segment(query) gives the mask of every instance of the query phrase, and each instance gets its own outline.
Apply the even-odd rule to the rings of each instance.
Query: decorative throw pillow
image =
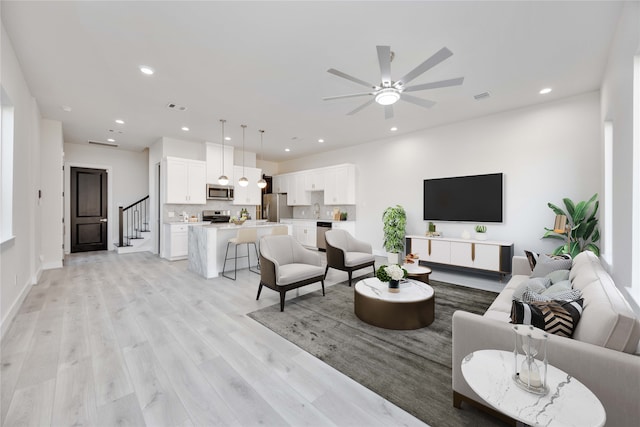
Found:
[[[578,299],[582,297],[581,291],[576,289],[563,290],[559,290],[553,293],[548,294],[544,292],[538,293],[527,289],[523,294],[521,300],[526,303],[535,302],[558,300],[565,301],[573,301]]]
[[[567,270],[561,269],[563,270],[555,270],[545,276],[550,279],[552,285],[553,284],[554,284],[561,281],[565,281],[569,279],[570,271],[571,270]]]
[[[531,325],[550,333],[565,337],[572,337],[574,331],[582,314],[583,298],[573,301],[561,301],[555,300],[544,302],[538,302],[526,303],[514,300],[512,303],[511,318],[511,323]]]
[[[550,284],[550,279],[543,277],[538,278],[532,278],[525,280],[518,285],[514,290],[512,297],[513,299],[522,300],[522,297],[525,291],[532,291],[536,293],[541,293],[547,289]]]
[[[544,254],[540,256],[531,276],[532,277],[545,277],[550,273],[557,270],[570,270],[572,263],[571,257],[565,258],[567,257],[558,258]]]
[[[534,252],[525,250],[525,254],[529,262],[530,268],[533,271],[536,265],[538,260],[539,254]]]
[[[545,290],[541,294],[548,295],[552,295],[559,292],[571,290],[572,288],[571,282],[568,280],[564,280],[555,283],[551,285]]]

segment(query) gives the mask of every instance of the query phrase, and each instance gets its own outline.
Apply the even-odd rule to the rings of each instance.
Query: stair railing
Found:
[[[142,237],[141,233],[144,232],[149,231],[149,221],[148,217],[149,211],[149,195],[126,207],[119,206],[119,236],[118,247],[131,246],[131,240],[136,239],[141,239]]]

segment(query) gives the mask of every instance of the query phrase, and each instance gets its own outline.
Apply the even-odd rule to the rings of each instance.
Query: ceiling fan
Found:
[[[385,119],[393,118],[393,104],[399,100],[409,102],[426,108],[430,108],[435,105],[434,101],[419,98],[405,93],[459,85],[463,83],[464,77],[456,78],[411,86],[405,86],[410,82],[422,74],[453,55],[450,50],[444,47],[397,81],[392,81],[390,66],[394,56],[389,46],[377,46],[377,52],[381,76],[381,82],[377,86],[332,68],[326,71],[332,74],[346,79],[369,88],[368,92],[327,97],[322,100],[329,100],[368,96],[373,98],[346,114],[353,115],[375,102],[385,107]]]

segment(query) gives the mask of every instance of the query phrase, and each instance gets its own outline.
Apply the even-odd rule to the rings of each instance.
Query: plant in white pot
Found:
[[[476,225],[475,227],[475,231],[476,233],[475,238],[478,240],[485,240],[487,239],[486,235],[487,227],[483,225]]]
[[[382,220],[383,220],[384,246],[385,250],[388,252],[388,258],[389,264],[399,264],[400,257],[404,250],[404,242],[406,231],[406,213],[403,207],[397,204],[395,207],[389,207],[384,210]]]

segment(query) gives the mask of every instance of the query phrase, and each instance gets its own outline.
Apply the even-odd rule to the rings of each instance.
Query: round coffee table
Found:
[[[369,324],[387,329],[402,330],[418,329],[430,325],[434,319],[435,294],[433,288],[427,284],[413,279],[406,279],[399,284],[399,292],[395,293],[389,292],[388,285],[375,278],[367,278],[356,283],[354,287],[354,310],[357,317]]]
[[[429,276],[432,272],[431,268],[419,265],[417,261],[412,264],[403,264],[401,267],[407,270],[407,274],[409,278],[413,278],[423,282],[429,284]]]

